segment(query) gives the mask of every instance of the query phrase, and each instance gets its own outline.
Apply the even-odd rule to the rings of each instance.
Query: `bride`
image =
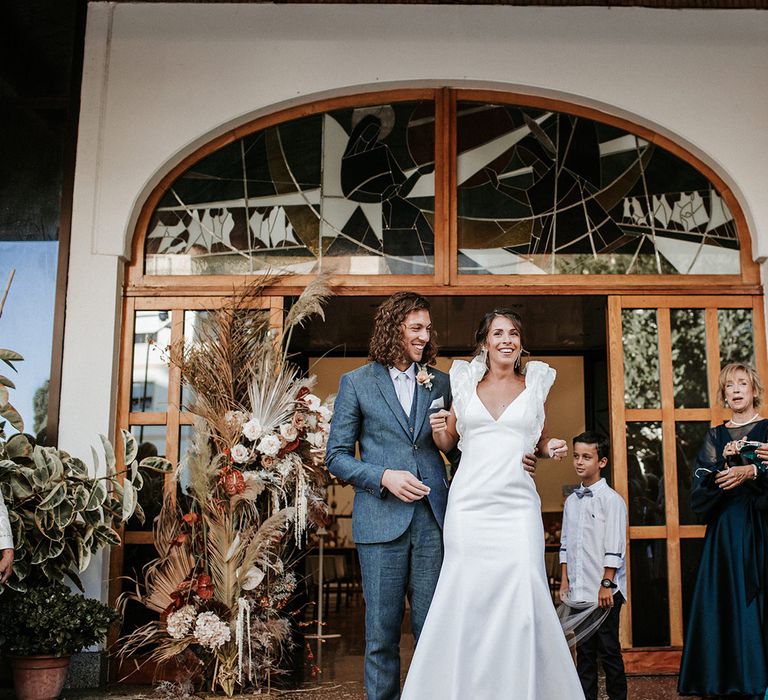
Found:
[[[545,402],[556,372],[543,362],[530,361],[521,372],[522,321],[515,312],[503,309],[487,313],[476,332],[477,354],[471,363],[455,361],[450,372],[453,407],[430,416],[435,444],[445,452],[460,444],[462,459],[450,489],[444,527],[444,559],[437,587],[409,670],[402,696],[403,700],[467,700],[554,700],[583,700],[584,694],[549,593],[544,561],[544,537],[539,498],[532,479],[523,469],[522,456],[534,447],[538,455],[561,459],[568,453],[565,441],[546,437]]]

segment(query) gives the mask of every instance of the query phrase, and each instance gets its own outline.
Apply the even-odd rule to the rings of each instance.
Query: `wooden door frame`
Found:
[[[680,539],[703,538],[706,528],[702,525],[679,525],[679,514],[676,442],[676,421],[706,421],[713,426],[728,418],[728,412],[717,405],[718,377],[720,370],[720,358],[717,309],[746,308],[752,310],[755,362],[758,373],[764,377],[768,363],[766,344],[763,296],[745,294],[738,296],[699,296],[689,295],[609,296],[607,317],[609,384],[609,399],[614,487],[629,505],[626,429],[627,422],[654,421],[662,424],[665,503],[665,526],[628,526],[626,559],[628,586],[628,599],[620,633],[622,645],[626,650],[627,671],[631,673],[678,673],[683,640],[683,617]],[[665,539],[667,554],[667,579],[669,600],[670,646],[656,649],[637,649],[632,647],[632,609],[629,546],[632,539]],[[657,315],[661,404],[658,409],[626,409],[624,396],[624,367],[622,333],[622,309],[656,309]],[[705,317],[707,373],[709,404],[707,408],[674,408],[670,311],[677,308],[704,309]]]

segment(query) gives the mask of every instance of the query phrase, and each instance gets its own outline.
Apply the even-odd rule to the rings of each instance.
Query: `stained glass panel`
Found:
[[[368,107],[344,109],[290,121],[251,134],[220,149],[199,161],[173,183],[152,215],[146,241],[146,274],[243,274],[271,272],[359,274],[432,274],[434,270],[434,102],[404,102]]]
[[[457,106],[457,189],[459,273],[475,274],[738,274],[740,270],[737,232],[731,212],[711,182],[688,163],[652,143],[626,131],[585,118],[539,109],[461,101]]]

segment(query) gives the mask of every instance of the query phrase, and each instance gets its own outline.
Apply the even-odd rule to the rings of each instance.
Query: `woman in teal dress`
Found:
[[[768,629],[765,612],[768,554],[768,476],[762,460],[768,458],[768,421],[759,415],[763,389],[756,372],[748,365],[730,364],[720,372],[718,400],[732,410],[732,419],[709,430],[694,469],[691,498],[693,511],[708,525],[693,595],[681,664],[678,691],[681,695],[750,700],[763,700],[768,686]],[[763,443],[756,456],[754,446],[745,441]]]

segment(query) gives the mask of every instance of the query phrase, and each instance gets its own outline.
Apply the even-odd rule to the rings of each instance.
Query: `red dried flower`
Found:
[[[206,574],[201,574],[196,580],[196,594],[203,600],[210,600],[214,594],[214,588],[211,577]]]
[[[245,480],[241,471],[230,467],[224,467],[219,478],[219,483],[230,497],[244,492],[246,487]]]
[[[185,523],[190,524],[195,524],[200,521],[200,516],[196,513],[187,513],[183,515],[182,519]]]

